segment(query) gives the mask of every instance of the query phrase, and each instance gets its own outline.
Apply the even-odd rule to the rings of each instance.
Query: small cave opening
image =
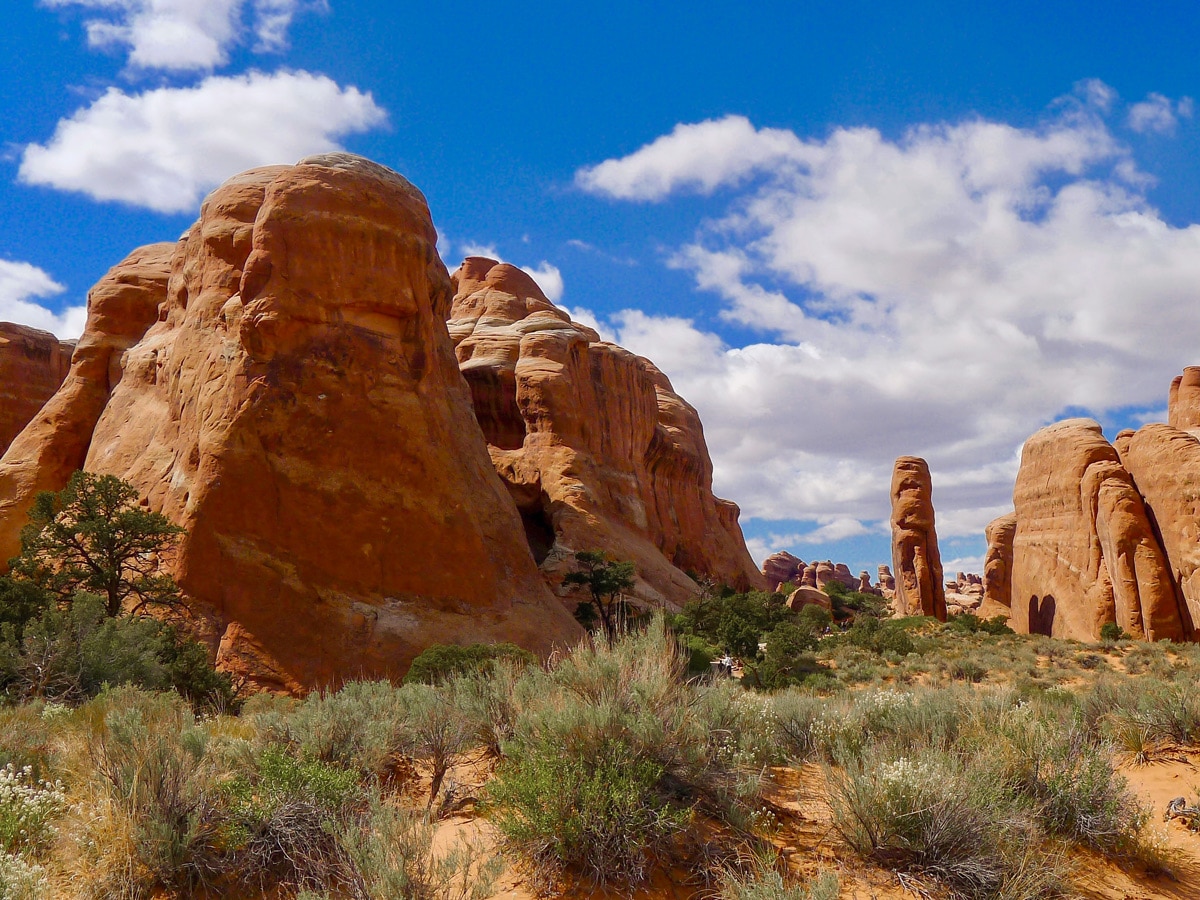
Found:
[[[540,566],[548,557],[556,541],[556,535],[551,514],[549,497],[537,485],[509,485],[509,489],[519,511],[527,543],[536,564]]]
[[[1052,635],[1056,611],[1056,602],[1052,594],[1040,599],[1035,595],[1030,598],[1029,609],[1029,634]]]

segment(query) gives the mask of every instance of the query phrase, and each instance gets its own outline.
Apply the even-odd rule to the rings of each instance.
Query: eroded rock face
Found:
[[[805,566],[804,561],[786,551],[779,551],[769,556],[764,560],[761,571],[767,583],[772,590],[778,590],[782,587],[792,583],[799,585]]]
[[[199,220],[174,249],[162,316],[125,355],[119,377],[93,428],[79,429],[89,470],[128,479],[155,508],[187,529],[174,566],[180,584],[219,648],[217,663],[263,687],[297,691],[350,678],[403,674],[413,656],[432,643],[508,639],[543,652],[578,633],[578,627],[539,576],[512,499],[495,473],[446,329],[452,294],[449,277],[435,250],[436,236],[424,198],[413,186],[390,170],[348,154],[328,154],[290,166],[253,170],[227,182],[206,200]],[[63,438],[50,426],[33,451]]]
[[[53,334],[24,326],[0,322],[0,455],[4,452],[15,437],[41,409],[44,404],[55,392],[66,376],[74,343],[59,340]]]
[[[1011,578],[1013,559],[1013,546],[1016,530],[1016,513],[1009,513],[995,519],[986,527],[985,534],[988,547],[985,559],[983,579],[984,597],[980,613],[986,617],[1011,614],[1012,592]]]
[[[1190,431],[1200,429],[1200,367],[1186,367],[1182,374],[1174,379],[1170,387],[1168,406],[1168,424],[1181,430]]]
[[[649,361],[601,340],[594,330],[570,321],[521,269],[472,256],[451,277],[456,290],[448,328],[494,465],[520,510],[536,561],[552,581],[571,566],[574,551],[600,549],[635,563],[639,577],[634,594],[647,603],[683,604],[697,589],[687,571],[742,590],[767,587],[767,580],[753,564],[741,534],[736,506],[711,494],[712,467],[697,412],[674,392],[667,378]]]
[[[917,457],[899,457],[895,463],[891,488],[892,508],[892,552],[897,612],[901,615],[929,615],[945,622],[947,614],[943,574],[935,528],[931,478],[927,462]]]
[[[72,473],[83,466],[96,424],[114,388],[122,379],[124,354],[156,320],[160,304],[165,300],[175,243],[160,243],[136,249],[108,272],[88,293],[88,315],[85,329],[70,358],[70,369],[60,387],[12,442],[0,461],[0,568],[20,550],[20,531],[27,522],[27,513],[38,492],[62,490]]]
[[[1026,442],[1014,493],[1016,527],[1012,546],[1011,623],[1015,630],[1085,640],[1096,639],[1103,624],[1114,621],[1135,637],[1183,639],[1189,631],[1182,620],[1166,560],[1148,520],[1143,502],[1116,450],[1104,438],[1100,426],[1090,419],[1071,419],[1043,428]],[[1003,529],[996,531],[996,559],[1003,559]],[[999,574],[995,599],[1000,602]]]
[[[1167,559],[1169,586],[1175,589],[1183,629],[1195,639],[1200,620],[1200,438],[1170,425],[1149,424],[1135,432],[1127,432],[1118,436],[1117,443],[1121,459],[1140,491]]]

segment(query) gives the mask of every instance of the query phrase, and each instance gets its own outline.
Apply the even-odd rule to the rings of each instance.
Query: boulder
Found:
[[[931,478],[927,462],[917,457],[906,456],[896,459],[891,487],[892,509],[892,556],[896,582],[897,611],[899,615],[929,615],[945,622],[947,615],[943,575],[935,528]]]
[[[399,677],[416,654],[431,644],[510,640],[542,653],[579,635],[579,627],[541,579],[512,497],[492,465],[446,326],[453,294],[424,196],[400,175],[357,156],[334,153],[241,174],[213,192],[173,253],[162,313],[142,338],[125,352],[107,402],[93,384],[92,400],[103,408],[92,430],[82,414],[62,419],[70,441],[50,421],[26,450],[32,454],[81,438],[89,471],[126,478],[156,510],[187,529],[174,562],[175,575],[224,667],[259,687],[296,692],[360,677]],[[157,250],[147,293],[161,295],[161,259]]]
[[[802,586],[789,593],[786,603],[789,608],[799,610],[808,605],[815,605],[832,613],[832,603],[830,597],[822,591],[811,587]]]
[[[712,465],[696,411],[675,393],[669,381],[652,363],[600,338],[553,305],[525,272],[494,260],[471,257],[452,276],[454,295],[448,330],[495,468],[520,511],[537,562],[553,584],[573,565],[573,552],[598,549],[635,563],[638,574],[633,596],[648,605],[681,605],[698,589],[688,572],[743,590],[770,586],[749,555],[740,530],[737,506],[712,494]]]
[[[816,588],[818,587],[817,578],[817,565],[814,563],[806,566],[801,574],[801,586]]]
[[[1094,420],[1072,418],[1041,429],[1025,443],[1014,493],[1016,528],[1012,546],[1011,601],[1013,629],[1083,640],[1096,639],[1103,624],[1114,621],[1136,637],[1183,639],[1185,629],[1166,562],[1132,478]]]
[[[0,322],[0,456],[57,390],[68,372],[74,342],[61,341],[52,334],[20,325]]]
[[[112,392],[122,379],[124,354],[157,319],[159,307],[165,301],[175,243],[160,243],[136,249],[108,272],[89,292],[87,322],[71,357],[69,371],[56,392],[10,444],[0,461],[0,569],[20,551],[20,531],[27,522],[27,513],[38,492],[62,490],[73,472],[83,467],[95,427]]]

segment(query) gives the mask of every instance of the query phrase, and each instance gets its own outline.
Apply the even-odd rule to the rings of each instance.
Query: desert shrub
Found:
[[[336,692],[313,692],[300,704],[288,710],[268,709],[256,716],[264,741],[284,744],[304,758],[356,770],[363,774],[386,775],[399,757],[407,753],[410,741],[407,729],[407,708],[403,692],[386,681],[367,682],[349,682]]]
[[[976,661],[968,658],[960,658],[949,661],[947,671],[952,680],[973,683],[978,683],[984,679],[988,670]]]
[[[954,755],[938,750],[927,750],[869,765],[857,759],[844,760],[841,770],[827,770],[835,828],[852,847],[881,865],[935,875],[960,895],[979,899],[1000,896],[1007,883],[1030,876],[1018,850],[1035,836],[1034,825],[1010,799],[1004,779],[983,767],[972,767]],[[1051,896],[1052,883],[1046,883],[1043,890],[1025,895],[1029,897]]]
[[[889,621],[883,622],[873,617],[859,617],[845,635],[846,641],[853,645],[870,651],[875,654],[894,653],[904,657],[916,650],[916,645],[901,621]]]
[[[403,683],[436,684],[445,681],[452,676],[481,670],[490,671],[498,660],[505,660],[520,665],[531,665],[537,661],[533,654],[511,643],[498,643],[492,644],[477,643],[468,645],[434,645],[426,649],[414,659]]]
[[[1005,617],[1000,615],[987,619],[982,619],[969,611],[958,615],[949,617],[946,624],[952,630],[968,633],[980,633],[995,636],[1016,634],[1009,626]]]
[[[513,738],[505,746],[505,758],[488,789],[490,812],[509,846],[547,873],[572,864],[598,882],[636,883],[644,878],[652,859],[672,850],[696,806],[739,826],[747,821],[758,786],[752,760],[761,753],[771,731],[769,705],[727,683],[698,689],[684,680],[685,664],[676,642],[659,617],[645,631],[630,633],[611,646],[582,644],[543,678],[538,696],[520,713]]]
[[[840,881],[835,872],[821,871],[808,883],[796,883],[786,878],[768,861],[760,861],[747,872],[728,870],[720,876],[718,900],[837,900],[840,890]]]
[[[712,664],[720,652],[718,648],[704,638],[698,635],[691,634],[681,636],[680,641],[682,651],[687,655],[687,671],[689,675],[700,675],[709,673],[712,669]]]
[[[541,672],[505,661],[498,661],[490,671],[478,671],[457,676],[446,686],[451,692],[451,701],[458,714],[464,717],[470,730],[470,739],[483,748],[490,757],[498,759],[503,755],[503,745],[513,736],[517,715],[537,688],[532,684]]]
[[[1101,680],[1078,700],[1081,727],[1090,740],[1096,741],[1106,737],[1124,737],[1132,729],[1143,732],[1147,741],[1190,744],[1200,740],[1200,690],[1187,681],[1169,682],[1147,677],[1132,681]]]
[[[495,881],[503,867],[502,858],[483,850],[478,842],[462,837],[450,848],[434,849],[434,826],[427,815],[382,801],[378,795],[372,795],[366,816],[342,826],[340,837],[355,871],[356,896],[377,900],[477,900],[492,895]]]
[[[565,864],[574,865],[600,883],[615,881],[635,884],[645,879],[652,856],[662,852],[685,828],[690,818],[685,810],[673,808],[659,788],[665,769],[653,760],[639,757],[634,748],[615,739],[592,745],[594,756],[590,762],[573,753],[563,753],[551,741],[540,741],[513,755],[488,790],[496,810],[495,821],[507,843],[536,865],[552,871]]]
[[[222,828],[222,838],[234,872],[263,888],[273,883],[300,888],[325,889],[353,884],[354,868],[337,834],[351,819],[363,800],[356,772],[316,760],[297,760],[279,746],[269,746],[258,754],[252,770],[241,774],[225,786],[223,792],[228,809]]]
[[[475,733],[474,722],[454,704],[454,692],[422,684],[409,684],[402,688],[407,713],[406,730],[409,740],[406,748],[407,752],[426,761],[431,767],[431,784],[428,804],[431,806],[441,788],[442,782],[456,755],[464,750]]]
[[[204,882],[214,867],[212,854],[216,825],[212,797],[208,790],[213,773],[206,754],[206,734],[196,725],[189,707],[170,694],[146,694],[127,688],[104,695],[97,704],[104,717],[89,745],[98,791],[80,837],[81,848],[98,872],[98,883],[111,882],[105,892],[118,896],[141,896],[157,885],[179,890]],[[115,830],[121,839],[112,839]]]
[[[812,652],[817,647],[817,639],[812,632],[795,622],[784,621],[778,625],[764,636],[765,647],[761,661],[748,665],[743,680],[750,685],[772,690],[798,684],[810,675],[829,671],[820,664]]]
[[[788,759],[802,763],[815,758],[822,749],[822,735],[825,729],[824,713],[829,704],[825,701],[807,693],[796,690],[788,690],[774,695],[774,713],[779,743]]]
[[[1130,636],[1115,622],[1108,622],[1103,625],[1100,630],[1100,638],[1103,642],[1110,643],[1114,643],[1124,640],[1129,640]]]
[[[17,698],[40,697],[53,700],[76,701],[97,695],[104,686],[133,685],[149,690],[176,690],[198,706],[231,710],[237,703],[229,676],[212,668],[205,648],[172,626],[148,617],[125,616],[113,618],[106,615],[103,597],[79,592],[68,607],[46,606],[38,617],[25,623],[19,643],[7,645],[7,653],[0,653],[7,665],[0,664],[0,678]]]

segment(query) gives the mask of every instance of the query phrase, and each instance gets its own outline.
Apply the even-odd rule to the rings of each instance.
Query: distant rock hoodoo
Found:
[[[59,340],[52,334],[23,326],[0,322],[0,455],[4,452],[12,441],[37,413],[58,388],[67,374],[74,343]]]
[[[931,475],[926,461],[918,457],[904,456],[895,461],[891,489],[892,558],[895,581],[896,612],[900,615],[926,615],[945,621],[948,616],[942,567],[935,528]]]
[[[87,328],[66,371],[68,349],[26,335],[18,352],[0,337],[0,364],[23,372],[0,402],[0,420],[24,426],[0,461],[0,561],[12,555],[36,491],[60,489],[76,467],[129,479],[154,508],[187,529],[173,567],[220,665],[264,687],[296,691],[353,677],[401,674],[429,643],[511,640],[542,653],[578,634],[578,625],[552,589],[574,550],[605,549],[638,565],[640,597],[670,604],[692,595],[695,574],[744,588],[766,586],[744,547],[735,506],[711,494],[712,468],[698,417],[654,366],[573,323],[519,270],[487,260],[468,260],[451,279],[435,250],[436,234],[424,196],[402,176],[360,157],[337,153],[243,173],[213,191],[180,242],[141,248],[117,266],[90,292]],[[39,414],[27,411],[53,393]]]

